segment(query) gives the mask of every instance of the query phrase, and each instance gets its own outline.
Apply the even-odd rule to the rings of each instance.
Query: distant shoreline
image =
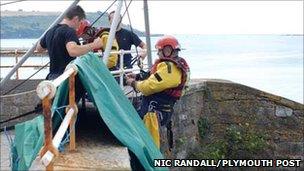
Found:
[[[25,37],[21,37],[19,38],[2,38],[4,39],[0,38],[0,40],[14,39],[37,39],[40,37],[29,38]],[[159,37],[164,36],[164,34],[151,34],[150,37]],[[141,37],[147,37],[145,36],[138,36]]]
[[[60,15],[61,12],[50,12],[34,11],[21,11],[23,10],[17,11],[12,11],[4,10],[6,11],[1,11],[1,17],[8,17],[23,16],[41,16],[56,15]]]
[[[62,12],[52,12],[30,11],[25,11],[19,10],[21,11],[1,11],[1,38],[8,39],[35,39],[39,38],[42,34],[50,25]],[[110,27],[108,19],[108,15],[107,13],[99,19],[95,25],[102,27]],[[95,12],[88,12],[86,13],[88,21],[94,21],[104,12],[99,11]],[[137,29],[133,27],[133,32],[139,36],[144,37],[146,33]],[[160,34],[151,34],[150,37],[156,37],[164,35]],[[130,26],[123,23],[123,27],[129,30]]]

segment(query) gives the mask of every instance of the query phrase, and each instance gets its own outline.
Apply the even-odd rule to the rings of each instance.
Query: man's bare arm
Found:
[[[36,51],[39,52],[43,52],[47,50],[41,46],[40,41],[39,41],[36,46]]]
[[[103,46],[101,45],[103,45],[101,40],[99,37],[95,39],[94,42],[84,45],[77,45],[77,43],[75,42],[69,42],[66,44],[66,48],[70,56],[75,57],[83,55],[94,49],[98,49],[99,48]]]
[[[145,43],[143,42],[142,41],[139,45],[139,48],[140,46],[143,51],[144,49],[144,51],[140,53],[141,58],[144,60],[147,55],[147,47]]]

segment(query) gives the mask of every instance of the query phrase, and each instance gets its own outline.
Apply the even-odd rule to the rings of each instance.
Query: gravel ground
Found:
[[[128,153],[127,148],[122,146],[111,133],[94,110],[95,109],[87,109],[87,112],[83,114],[81,112],[78,116],[76,131],[76,151],[72,152],[69,152],[68,145],[68,142],[65,146],[64,150],[55,160],[54,169],[57,170],[124,170],[130,170],[129,156]],[[9,144],[5,134],[1,131],[1,165],[0,170],[11,170],[9,156],[10,152]],[[43,170],[44,168],[39,161],[39,156],[35,161],[34,161],[30,170]],[[14,129],[7,132],[14,138]]]

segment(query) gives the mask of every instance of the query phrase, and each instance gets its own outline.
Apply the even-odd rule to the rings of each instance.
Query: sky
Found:
[[[160,1],[155,0],[148,1],[149,11],[150,29],[151,33],[176,34],[303,34],[303,1]],[[1,11],[8,10],[38,11],[64,11],[72,1],[26,1],[13,4],[1,6]],[[143,7],[143,2],[138,0],[133,0],[129,10],[132,26],[140,30],[145,30]],[[79,4],[88,12],[104,11],[113,1],[102,1],[82,0]],[[123,18],[123,23],[129,24],[127,16]],[[115,4],[109,11],[117,9]],[[2,4],[10,1],[1,0]],[[124,11],[125,7],[121,10]]]

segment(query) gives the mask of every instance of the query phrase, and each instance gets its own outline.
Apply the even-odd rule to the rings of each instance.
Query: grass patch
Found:
[[[258,158],[259,154],[260,153],[268,148],[266,139],[266,135],[262,132],[260,132],[250,127],[248,123],[244,125],[232,125],[226,128],[224,137],[222,139],[218,139],[211,143],[207,145],[202,143],[199,150],[196,150],[190,154],[189,154],[188,158],[205,159],[215,159],[215,160],[227,158],[232,159],[249,159]],[[206,125],[210,125],[204,120],[200,120],[198,125],[201,137],[204,138],[206,134]]]
[[[207,133],[210,129],[210,125],[208,120],[205,118],[199,118],[198,123],[197,121],[198,131],[201,139],[204,139]]]

